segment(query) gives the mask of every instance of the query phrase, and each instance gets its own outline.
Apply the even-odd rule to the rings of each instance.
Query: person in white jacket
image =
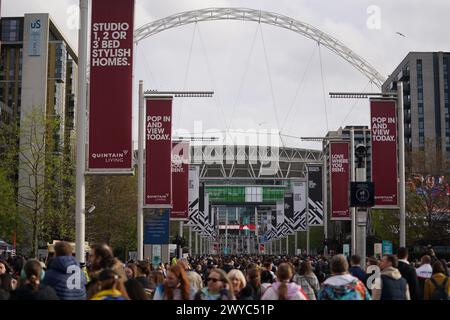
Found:
[[[306,295],[300,286],[293,282],[291,282],[293,275],[292,267],[288,263],[283,263],[278,267],[277,274],[277,282],[268,287],[261,299],[262,300],[308,300]]]

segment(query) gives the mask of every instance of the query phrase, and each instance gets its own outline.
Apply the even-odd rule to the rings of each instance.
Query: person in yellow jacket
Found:
[[[110,269],[105,269],[99,274],[97,282],[98,292],[89,300],[127,300],[129,299],[125,289],[122,281],[119,280],[119,276],[114,270]]]
[[[450,278],[446,276],[446,271],[440,260],[433,263],[432,272],[432,277],[426,280],[424,287],[424,300],[450,300]]]
[[[177,264],[177,258],[174,256],[171,261],[171,265],[174,266]]]

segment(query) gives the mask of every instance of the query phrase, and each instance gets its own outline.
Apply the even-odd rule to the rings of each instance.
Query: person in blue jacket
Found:
[[[358,255],[352,255],[350,261],[351,262],[351,266],[349,269],[349,273],[353,276],[357,278],[362,282],[365,283],[366,281],[366,274],[365,270],[361,267],[361,257]]]
[[[58,296],[62,300],[86,300],[86,277],[83,271],[79,266],[76,260],[72,255],[72,248],[69,243],[62,241],[55,244],[54,248],[55,252],[55,256],[50,263],[44,277],[43,283],[53,288]]]

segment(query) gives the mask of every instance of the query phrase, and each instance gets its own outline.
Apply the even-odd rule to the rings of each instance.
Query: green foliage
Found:
[[[74,225],[73,212],[73,185],[73,172],[67,168],[73,167],[72,159],[64,156],[60,132],[61,126],[60,119],[52,115],[43,114],[41,108],[36,107],[22,116],[20,132],[18,122],[0,127],[1,167],[13,186],[14,200],[9,211],[17,207],[17,212],[15,223],[17,230],[17,241],[19,250],[26,254],[36,255],[39,244],[45,244],[50,241],[56,239],[73,240]]]
[[[105,242],[111,246],[114,250],[124,256],[128,250],[136,250],[136,239],[137,189],[137,176],[89,176],[86,181],[87,185],[86,194],[86,209],[95,204],[95,209],[91,214],[87,213],[86,222],[87,234],[87,241],[92,242]]]
[[[11,243],[13,234],[16,228],[16,216],[17,212],[15,202],[15,198],[14,187],[8,178],[5,170],[0,167],[0,238],[6,241]]]

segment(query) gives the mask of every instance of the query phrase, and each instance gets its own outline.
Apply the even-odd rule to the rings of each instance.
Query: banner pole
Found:
[[[224,208],[226,209],[225,216],[225,246],[224,253],[227,254],[228,254],[228,211],[227,209],[229,208]]]
[[[397,95],[398,125],[399,131],[398,135],[399,155],[399,190],[400,224],[399,228],[400,230],[400,247],[406,247],[406,226],[405,219],[406,221],[405,200],[405,157],[404,134],[404,125],[403,86],[403,82],[397,82]]]
[[[323,189],[323,214],[324,220],[323,218],[324,232],[324,254],[326,257],[327,253],[327,244],[326,242],[328,238],[328,211],[327,200],[328,202],[327,193],[328,193],[327,186],[327,161],[326,154],[324,151],[323,156],[323,183],[322,181]],[[322,149],[325,150],[325,148]]]
[[[351,215],[351,255],[355,255],[356,253],[356,211],[355,207],[351,207],[350,209]],[[350,131],[351,141],[350,153],[351,165],[351,182],[355,182],[355,146],[354,135],[354,131],[353,127]]]
[[[189,228],[189,256],[192,256],[192,228],[191,226],[187,227]]]
[[[144,154],[143,156],[144,150],[145,123],[144,100],[144,84],[141,79],[139,82],[139,107],[138,130],[138,201],[137,224],[137,250],[138,260],[143,260],[143,241],[144,243],[143,234],[143,222],[144,182],[143,183],[144,177]]]
[[[198,234],[199,233],[195,232],[195,254],[198,255],[199,255],[198,245],[199,243],[198,244],[199,240],[198,238]]]
[[[179,233],[180,241],[183,237],[183,221],[179,221]],[[180,246],[178,255],[180,259],[183,257],[182,251],[183,253],[183,248],[180,242]]]
[[[297,255],[298,241],[298,233],[299,232],[295,231],[295,238],[294,242],[295,240],[294,249],[294,255]]]
[[[89,0],[80,0],[80,26],[78,38],[79,42],[78,57],[79,61],[78,68],[79,72],[78,79],[78,99],[76,113],[77,150],[76,155],[76,247],[75,245],[77,262],[85,263],[85,183],[86,149],[86,129],[87,93],[87,56],[88,50],[87,46],[88,34],[88,22]]]
[[[286,255],[289,255],[289,234],[287,234],[286,237]]]
[[[306,254],[309,255],[310,253],[310,235],[309,216],[309,174],[308,175],[307,181],[306,196]],[[308,172],[309,172],[309,168],[308,167]]]

